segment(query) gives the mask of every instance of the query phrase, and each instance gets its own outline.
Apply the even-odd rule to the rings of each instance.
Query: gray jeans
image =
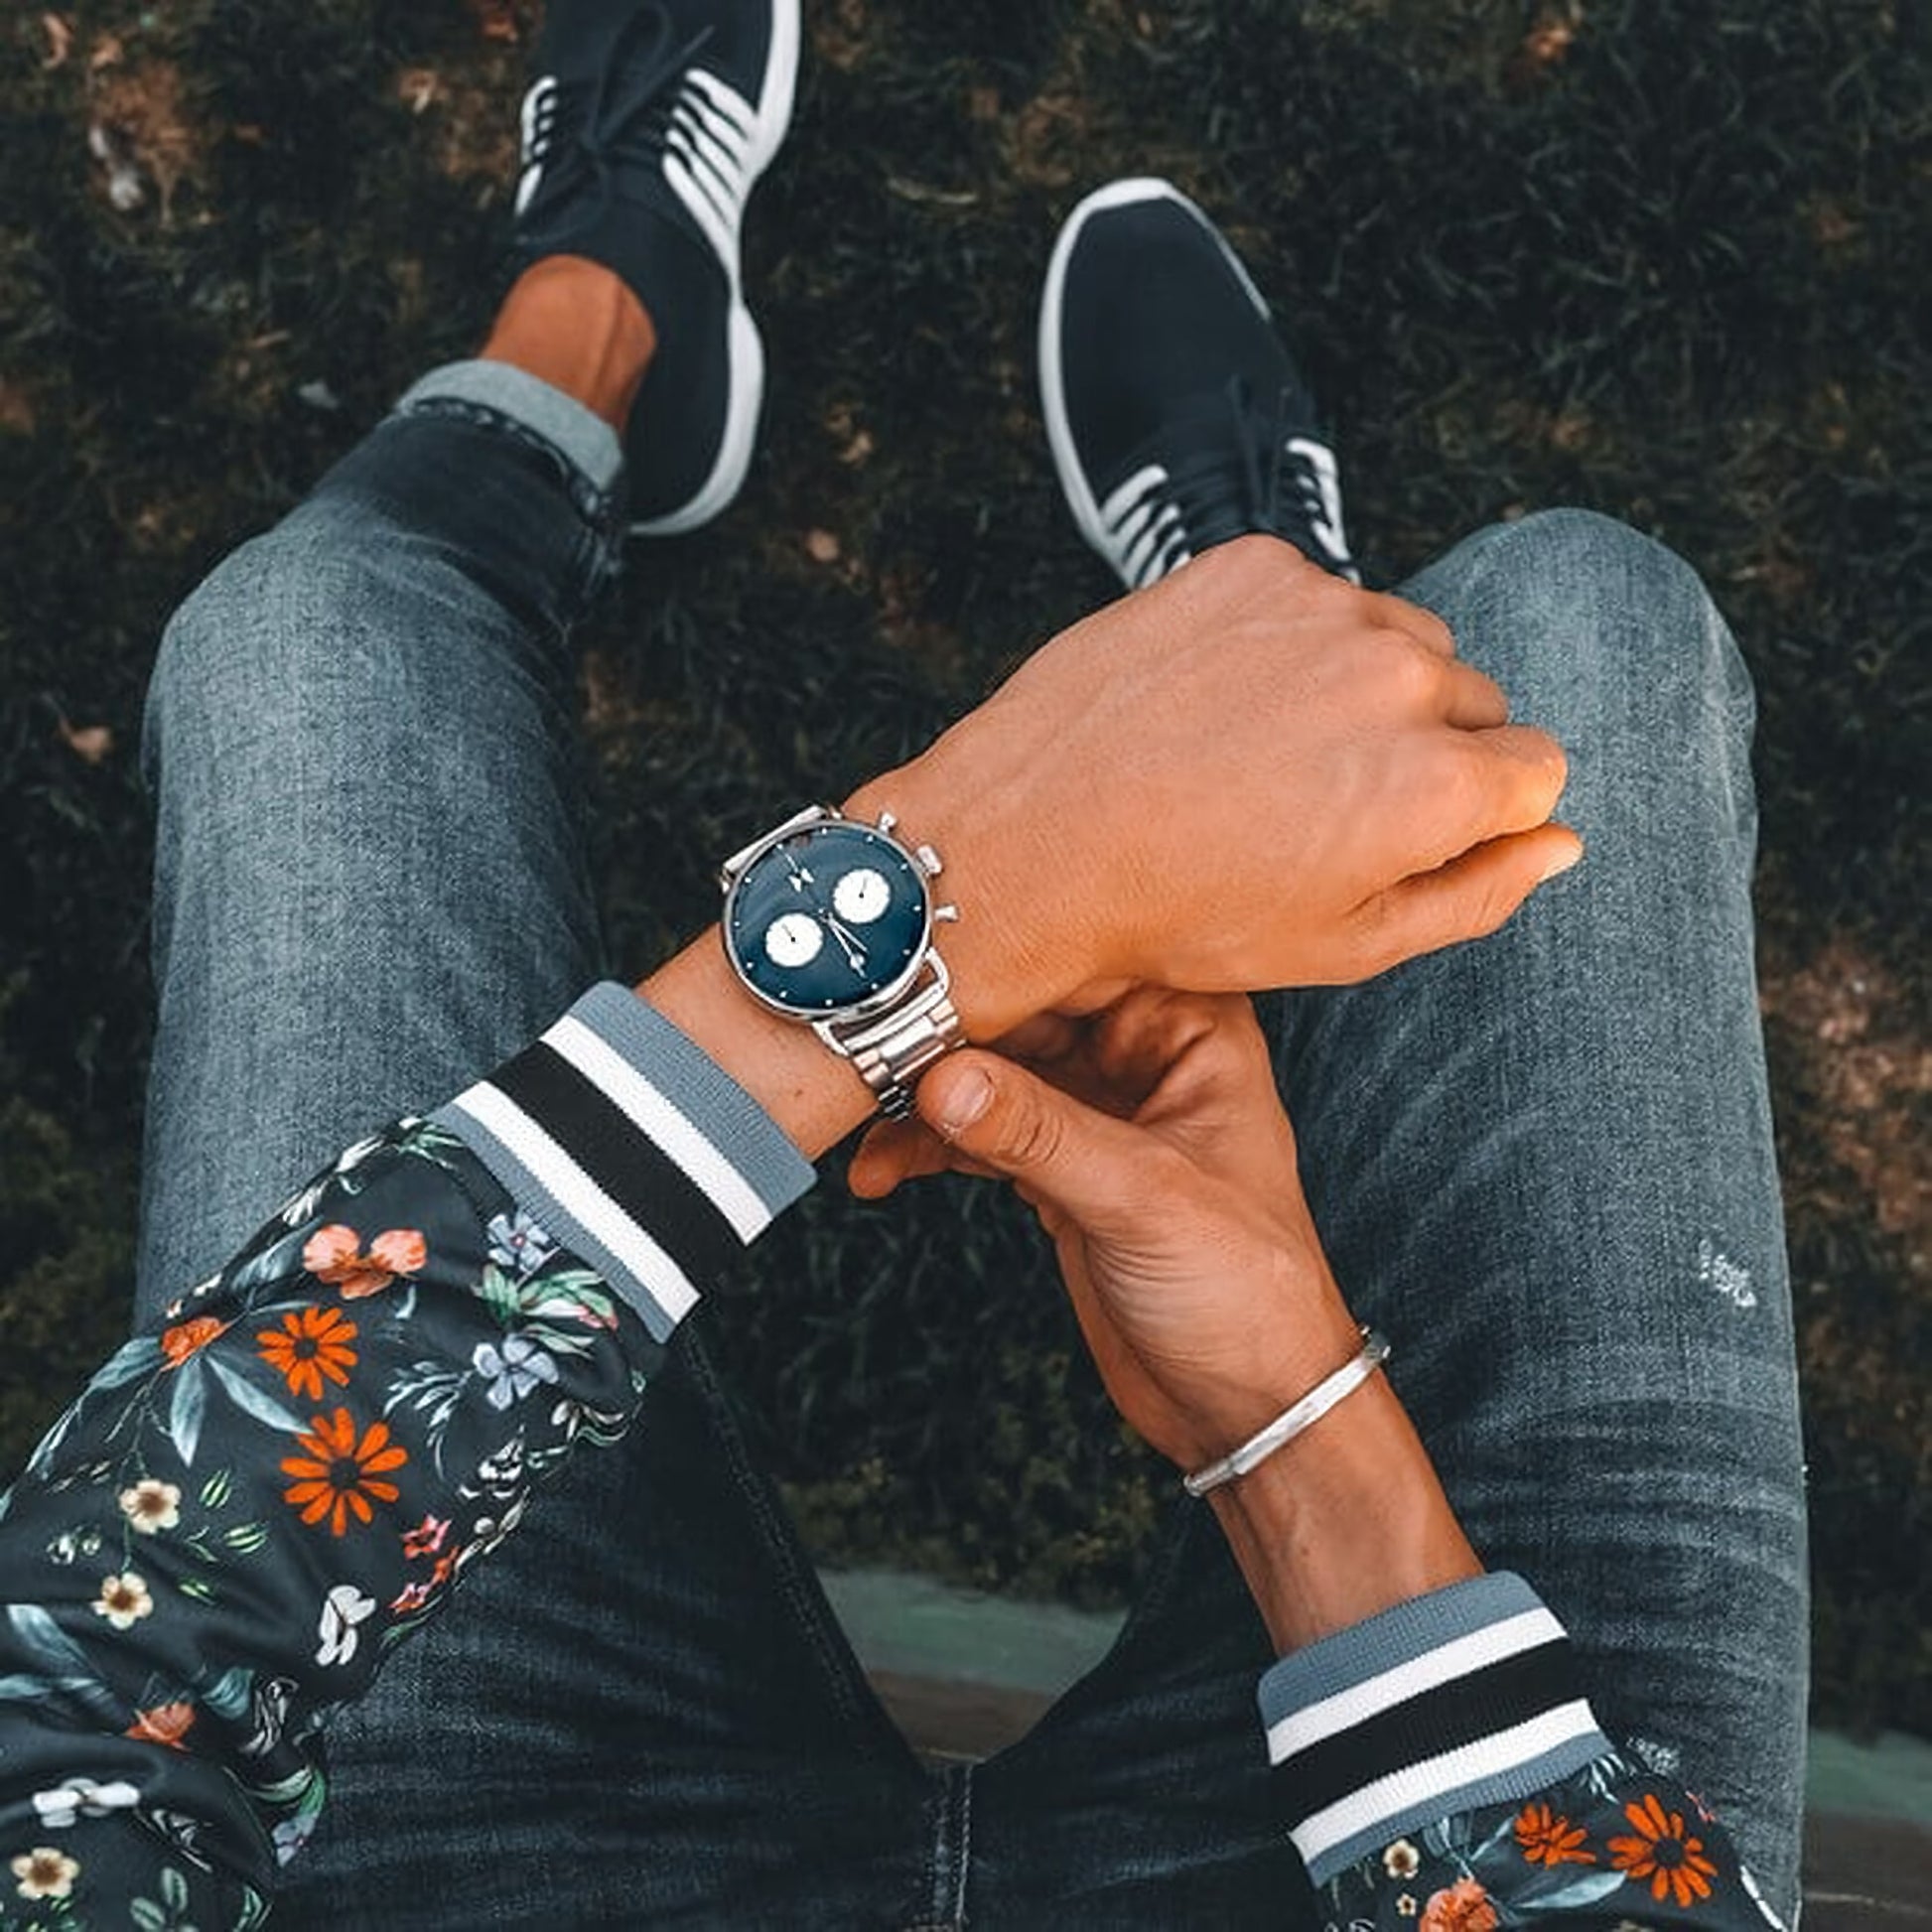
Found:
[[[1795,1903],[1806,1686],[1804,1514],[1790,1309],[1752,967],[1751,690],[1731,638],[1696,575],[1666,549],[1600,516],[1559,511],[1480,532],[1405,588],[1572,758],[1565,810],[1589,852],[1496,938],[1415,962],[1366,986],[1269,1002],[1315,1217],[1354,1308],[1397,1339],[1394,1373],[1478,1551],[1533,1581],[1576,1636],[1605,1725],[1723,1811],[1781,1912]],[[1176,1508],[1151,1585],[1112,1654],[1018,1746],[977,1767],[922,1768],[874,1701],[694,1333],[686,1330],[629,1441],[589,1458],[333,1732],[334,1803],[290,1876],[293,1924],[469,1927],[492,1925],[1280,1927],[1313,1911],[1273,1808],[1252,1696],[1267,1642],[1209,1516]],[[475,363],[432,376],[278,528],[230,556],[173,621],[153,678],[145,751],[159,811],[155,963],[160,1009],[149,1117],[140,1295],[148,1312],[226,1257],[295,1181],[377,1121],[439,1102],[525,1041],[604,969],[578,778],[570,628],[616,567],[618,446],[605,428],[532,378]]]

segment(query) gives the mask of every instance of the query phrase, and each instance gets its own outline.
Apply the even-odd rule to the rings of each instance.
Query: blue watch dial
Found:
[[[897,843],[869,828],[848,822],[807,827],[764,851],[738,878],[725,910],[725,940],[739,972],[763,1001],[787,1013],[812,1018],[858,1005],[897,986],[918,960],[930,928],[930,897],[924,875]]]

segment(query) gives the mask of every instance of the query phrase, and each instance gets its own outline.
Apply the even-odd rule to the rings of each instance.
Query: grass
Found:
[[[1905,0],[1587,0],[1537,8],[1459,0],[1186,0],[1171,5],[815,0],[794,141],[753,212],[749,268],[774,357],[766,439],[745,502],[710,533],[642,559],[587,638],[585,709],[606,805],[605,882],[618,956],[639,971],[710,912],[707,861],[757,823],[899,756],[1109,588],[1060,512],[1032,393],[1031,315],[1053,224],[1085,188],[1115,172],[1166,172],[1222,216],[1284,313],[1339,428],[1355,535],[1384,583],[1494,516],[1561,501],[1593,504],[1661,535],[1701,567],[1737,630],[1761,688],[1762,970],[1803,1353],[1814,1499],[1820,1715],[1932,1729],[1932,1510],[1927,1295],[1927,570],[1932,561],[1932,380],[1921,266],[1932,251],[1931,59]],[[512,0],[311,0],[304,6],[99,0],[0,24],[9,136],[0,150],[0,1467],[11,1467],[125,1319],[148,1011],[144,918],[149,832],[136,763],[141,687],[166,613],[229,544],[278,517],[418,370],[470,346],[486,315],[532,13]],[[923,1561],[978,1583],[1103,1600],[1130,1586],[1168,1478],[1115,1429],[1023,1226],[994,1200],[963,1191],[852,1225],[827,1193],[768,1249],[720,1329],[807,1528],[830,1551]],[[113,207],[111,164],[141,196]]]

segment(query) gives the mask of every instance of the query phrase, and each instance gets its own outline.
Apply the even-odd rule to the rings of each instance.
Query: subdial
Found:
[[[892,892],[889,883],[879,871],[869,867],[860,867],[844,874],[836,883],[833,896],[835,907],[840,916],[854,924],[870,923],[883,915],[892,903]]]
[[[810,963],[818,954],[824,943],[823,930],[816,919],[802,912],[788,912],[773,920],[764,933],[763,944],[766,954],[775,965],[785,968],[798,968]]]

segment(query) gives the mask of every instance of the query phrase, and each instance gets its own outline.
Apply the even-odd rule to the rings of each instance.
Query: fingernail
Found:
[[[954,1075],[942,1100],[939,1125],[942,1132],[953,1137],[970,1127],[984,1115],[993,1100],[993,1083],[985,1072],[977,1067],[968,1067]]]
[[[1584,848],[1579,844],[1554,855],[1547,861],[1539,879],[1539,884],[1561,875],[1576,866],[1584,856]]]

